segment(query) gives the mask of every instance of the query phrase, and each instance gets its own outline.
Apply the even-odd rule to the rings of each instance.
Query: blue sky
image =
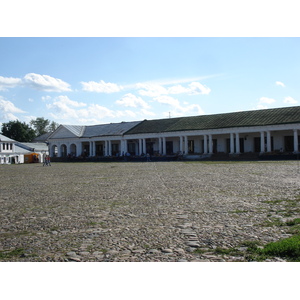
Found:
[[[148,37],[96,37],[92,38],[38,37],[27,38],[17,37],[0,37],[0,123],[18,119],[27,122],[37,117],[43,117],[61,124],[83,124],[88,125],[114,122],[220,113],[247,110],[300,105],[299,79],[300,75],[300,39],[296,37],[245,38],[231,37],[182,37],[160,37],[156,38]]]

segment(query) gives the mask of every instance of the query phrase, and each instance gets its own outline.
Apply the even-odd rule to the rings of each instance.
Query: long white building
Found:
[[[65,157],[69,156],[76,157],[97,157],[116,156],[128,153],[135,156],[139,156],[148,153],[153,156],[163,156],[176,154],[209,156],[213,154],[227,153],[233,155],[238,155],[242,153],[299,153],[300,115],[300,106],[272,109],[257,110],[229,113],[165,119],[115,123],[91,126],[60,125],[58,129],[48,137],[50,156],[55,157]]]

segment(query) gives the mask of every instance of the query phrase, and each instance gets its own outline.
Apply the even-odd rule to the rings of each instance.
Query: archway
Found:
[[[70,153],[72,157],[75,157],[77,152],[76,153],[77,149],[75,144],[71,144],[70,149]]]
[[[67,155],[67,147],[64,143],[62,146],[61,144],[61,157],[66,157]]]
[[[51,148],[51,154],[49,154],[53,157],[57,157],[58,155],[58,149],[57,145],[53,145]]]

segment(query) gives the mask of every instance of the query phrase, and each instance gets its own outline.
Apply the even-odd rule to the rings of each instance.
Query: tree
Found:
[[[10,121],[7,123],[2,123],[2,134],[9,138],[13,139],[20,142],[31,142],[36,136],[34,129],[32,129],[29,125],[24,122],[21,122],[17,120],[18,121]]]
[[[30,125],[32,125],[35,130],[37,136],[39,136],[48,132],[47,127],[49,126],[50,122],[48,119],[45,119],[42,117],[38,118],[35,119],[37,120],[32,120],[30,121]]]
[[[52,121],[49,126],[49,128],[48,126],[49,132],[54,132],[59,126],[59,124],[53,121]]]
[[[37,136],[39,136],[48,132],[52,132],[56,130],[59,125],[59,124],[53,121],[52,122],[49,120],[42,117],[40,117],[33,120],[31,120],[30,123],[32,125],[35,130]]]

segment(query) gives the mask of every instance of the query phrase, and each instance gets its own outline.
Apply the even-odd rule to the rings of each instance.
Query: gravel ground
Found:
[[[76,261],[80,262],[95,261],[165,262],[190,261],[247,261],[247,256],[242,254],[248,249],[242,243],[256,241],[263,245],[289,236],[287,226],[277,226],[281,222],[300,217],[300,180],[299,162],[295,161],[281,162],[226,162],[220,163],[196,162],[90,163],[52,163],[52,166],[44,167],[40,164],[0,165],[1,188],[0,193],[0,261]],[[233,256],[216,253],[215,249],[237,247],[241,254]],[[275,257],[268,261],[284,261]]]

